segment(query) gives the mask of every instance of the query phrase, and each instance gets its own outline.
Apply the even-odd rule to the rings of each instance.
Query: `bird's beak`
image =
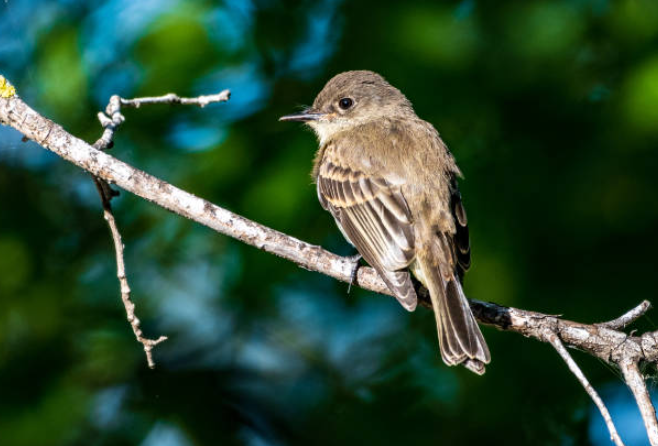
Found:
[[[301,113],[288,115],[283,116],[279,118],[279,121],[292,121],[303,122],[316,121],[320,119],[325,116],[325,113],[321,113],[315,112],[309,109]]]

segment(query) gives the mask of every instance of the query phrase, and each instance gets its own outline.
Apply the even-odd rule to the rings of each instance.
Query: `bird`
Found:
[[[457,182],[463,176],[454,158],[432,124],[418,117],[406,96],[377,73],[365,70],[343,72],[331,78],[317,96],[311,106],[299,113],[283,116],[279,120],[303,122],[315,132],[319,141],[311,175],[316,185],[319,202],[334,218],[344,237],[375,270],[401,305],[408,311],[415,311],[418,299],[414,278],[428,289],[435,317],[442,361],[449,366],[462,365],[481,376],[490,360],[490,352],[463,290],[463,278],[471,263],[471,251],[467,218]]]

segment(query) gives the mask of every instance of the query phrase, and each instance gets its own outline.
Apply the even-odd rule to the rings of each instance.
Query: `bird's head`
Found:
[[[298,121],[306,123],[315,131],[322,142],[334,134],[369,122],[385,118],[407,117],[414,114],[411,104],[401,92],[386,81],[382,76],[370,71],[348,71],[334,76],[325,86],[316,98],[312,106],[306,109],[301,113],[283,116],[279,121]]]

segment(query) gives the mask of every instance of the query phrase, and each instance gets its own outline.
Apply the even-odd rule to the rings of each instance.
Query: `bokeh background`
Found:
[[[321,210],[309,174],[316,143],[312,132],[276,118],[309,104],[330,76],[352,68],[378,71],[410,98],[420,116],[436,125],[466,174],[461,186],[471,224],[474,264],[465,281],[468,296],[593,323],[615,317],[646,298],[656,302],[658,202],[658,2],[651,0],[475,1],[287,1],[119,0],[103,1],[3,0],[0,4],[0,73],[8,77],[28,103],[83,139],[94,142],[101,133],[95,116],[113,93],[126,97],[167,94],[196,95],[232,89],[232,101],[203,109],[162,106],[128,111],[111,154],[193,193],[271,227],[343,254],[352,254],[328,214]],[[171,338],[155,350],[157,369],[151,372],[125,318],[120,300],[111,240],[89,175],[3,127],[0,131],[0,442],[4,445],[127,445],[448,444],[610,445],[601,417],[556,353],[547,345],[484,327],[494,360],[483,377],[442,365],[431,312],[422,309],[409,315],[393,299],[357,290],[347,295],[347,286],[244,245],[167,212],[125,192],[113,203],[126,246],[128,275],[146,335]],[[599,360],[573,353],[609,406],[628,445],[647,444],[639,415],[617,372]],[[638,330],[657,329],[651,314],[637,323]]]

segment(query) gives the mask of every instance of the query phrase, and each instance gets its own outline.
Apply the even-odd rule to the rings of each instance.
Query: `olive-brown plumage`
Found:
[[[477,373],[484,373],[484,365],[490,361],[490,353],[463,292],[461,281],[470,264],[470,247],[466,215],[457,186],[457,179],[461,174],[452,156],[432,125],[418,118],[406,97],[378,74],[368,71],[351,71],[337,75],[329,81],[314,101],[313,106],[301,114],[286,116],[280,119],[307,122],[315,131],[321,141],[312,172],[321,205],[332,214],[343,234],[382,278],[401,304],[411,312],[417,306],[417,297],[410,272],[429,290],[436,319],[442,358],[449,365],[462,364]]]

